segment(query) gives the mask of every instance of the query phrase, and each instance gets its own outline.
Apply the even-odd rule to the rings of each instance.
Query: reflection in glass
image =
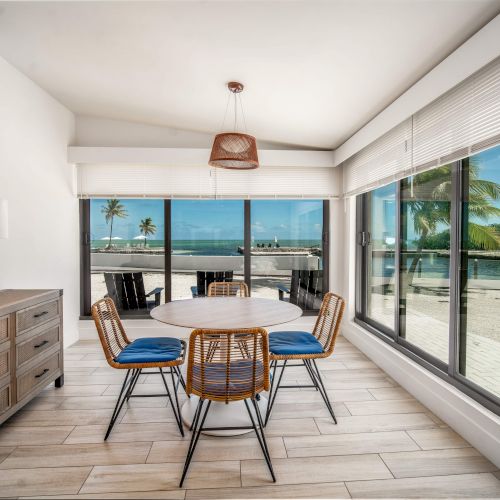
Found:
[[[409,342],[442,361],[448,364],[450,282],[449,277],[450,259],[451,167],[447,165],[401,180],[401,201],[400,316],[400,335]]]
[[[149,310],[157,304],[164,302],[164,257],[165,249],[164,234],[164,200],[142,199],[91,199],[90,205],[91,259],[91,299],[92,303],[107,295],[113,298],[120,314],[147,314]]]
[[[366,313],[367,317],[392,330],[394,329],[395,285],[394,279],[395,273],[395,257],[396,229],[395,210],[396,184],[394,183],[375,190],[367,194],[367,221],[368,225],[367,230],[368,234],[367,241],[367,294]]]
[[[319,309],[323,295],[323,261],[322,257],[323,201],[319,200],[251,200],[251,236],[252,240],[251,253],[252,296],[292,301],[304,309]]]
[[[217,279],[232,279],[236,281],[244,281],[244,259],[243,255],[244,233],[244,202],[240,200],[173,200],[171,205],[172,273],[172,300],[191,298],[195,296],[201,296],[205,293],[207,273],[209,280],[215,277],[211,273],[224,273],[224,278]]]
[[[461,311],[460,373],[472,381],[493,394],[500,397],[500,212],[500,146],[474,156],[464,162],[464,194],[462,218],[461,269]]]

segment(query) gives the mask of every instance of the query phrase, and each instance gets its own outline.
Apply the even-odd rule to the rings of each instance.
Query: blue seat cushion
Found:
[[[180,356],[182,349],[182,345],[180,340],[175,338],[141,338],[135,340],[125,347],[121,353],[115,358],[115,362],[123,364],[166,362],[176,360]]]
[[[323,353],[323,348],[319,341],[309,332],[299,331],[278,331],[269,333],[269,350],[272,354],[279,355],[295,355],[318,354]]]
[[[227,369],[227,364],[219,362],[208,362],[203,365],[205,383],[202,386],[202,365],[198,364],[193,364],[192,383],[192,388],[200,393],[221,396],[229,395],[231,396],[249,393],[253,391],[253,360],[237,360],[229,363],[229,369]],[[263,386],[263,378],[264,376],[263,363],[258,359],[255,364],[255,385],[257,389]]]

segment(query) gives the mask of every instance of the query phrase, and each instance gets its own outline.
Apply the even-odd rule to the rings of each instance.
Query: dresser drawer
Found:
[[[3,350],[3,352],[0,352],[0,382],[3,377],[4,377],[9,375],[10,371],[10,350]]]
[[[12,405],[11,388],[10,383],[9,385],[2,387],[0,387],[0,415],[8,410],[11,406]]]
[[[60,323],[52,326],[48,326],[45,330],[23,342],[19,343],[16,348],[16,358],[17,368],[21,367],[26,363],[55,345],[60,341]]]
[[[0,318],[0,344],[9,340],[9,316],[3,316],[1,317]]]
[[[24,374],[17,378],[17,399],[19,401],[29,394],[33,389],[49,380],[60,367],[60,352],[57,352],[28,371]]]
[[[23,332],[36,326],[52,320],[60,315],[60,303],[58,299],[49,301],[17,311],[16,316],[16,331],[18,335]]]

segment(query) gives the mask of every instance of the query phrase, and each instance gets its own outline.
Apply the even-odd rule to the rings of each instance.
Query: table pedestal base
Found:
[[[205,421],[204,427],[227,427],[250,426],[252,425],[243,401],[231,402],[227,404],[213,401],[211,405],[209,412]],[[198,404],[199,399],[196,395],[192,395],[183,405],[181,409],[181,417],[185,425],[190,428],[196,408]],[[203,434],[218,436],[232,436],[245,434],[254,431],[251,427],[250,429],[211,431],[203,431]],[[268,400],[261,395],[258,404],[264,420],[267,407]],[[249,402],[250,407],[252,412],[254,412],[253,405]],[[255,414],[253,419],[257,420]]]

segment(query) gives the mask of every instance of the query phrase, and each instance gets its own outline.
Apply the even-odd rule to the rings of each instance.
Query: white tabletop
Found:
[[[207,297],[175,301],[155,307],[150,313],[153,318],[164,323],[182,327],[193,328],[222,329],[265,327],[293,321],[302,315],[302,309],[287,302],[269,299],[246,297]]]

